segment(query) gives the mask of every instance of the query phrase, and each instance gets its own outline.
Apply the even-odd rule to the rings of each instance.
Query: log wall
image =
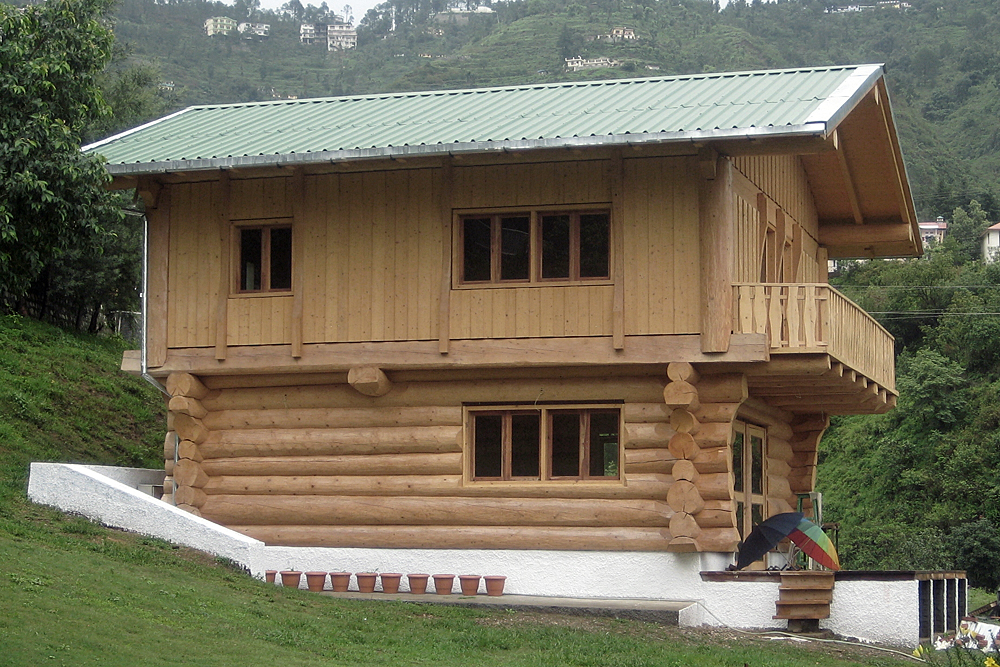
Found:
[[[738,542],[733,491],[731,436],[735,418],[763,426],[768,429],[767,462],[768,513],[791,510],[796,492],[812,484],[816,444],[825,420],[795,418],[749,397],[743,374],[701,374],[689,364],[669,364],[666,373],[608,378],[500,378],[492,380],[393,381],[385,395],[367,396],[344,382],[287,386],[254,386],[213,377],[209,388],[189,374],[172,374],[169,379],[170,402],[164,452],[170,487],[178,489],[167,501],[268,543],[302,546],[716,551],[731,552]],[[620,480],[476,482],[467,477],[464,404],[528,404],[541,398],[547,402],[621,404]]]

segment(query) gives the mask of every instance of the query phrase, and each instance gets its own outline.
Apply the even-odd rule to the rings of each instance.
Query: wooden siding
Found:
[[[306,178],[303,220],[295,229],[305,244],[303,342],[326,342],[424,340],[437,338],[437,319],[443,238],[439,217],[440,173],[431,169],[322,175]]]
[[[168,347],[176,348],[215,346],[220,320],[227,326],[226,344],[238,346],[291,343],[295,294],[220,295],[231,267],[222,267],[226,226],[257,220],[291,222],[300,266],[302,343],[431,340],[439,337],[443,248],[451,243],[441,211],[516,207],[596,205],[611,207],[611,160],[454,167],[453,186],[444,194],[443,169],[421,168],[305,176],[303,204],[293,208],[293,178],[230,179],[228,198],[218,181],[172,185],[168,322]],[[624,160],[622,212],[612,223],[621,228],[624,249],[611,260],[622,265],[626,335],[697,333],[699,312],[697,179],[686,158],[646,158]],[[450,290],[447,322],[451,339],[587,336],[613,335],[614,284]],[[226,304],[225,318],[218,317],[219,302]]]
[[[632,335],[696,333],[700,327],[700,306],[701,298],[699,255],[698,173],[689,159],[651,159],[624,160],[624,228],[625,334]]]
[[[221,249],[217,218],[214,208],[222,192],[217,182],[172,185],[171,197],[167,315],[167,341],[169,347],[188,347],[215,345],[216,311],[220,281],[220,253]]]

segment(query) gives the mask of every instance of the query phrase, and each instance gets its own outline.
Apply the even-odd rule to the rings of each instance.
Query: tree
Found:
[[[990,224],[984,211],[977,200],[971,200],[967,211],[960,207],[955,209],[949,231],[945,244],[952,242],[961,261],[972,261],[979,258],[980,252],[980,237]]]
[[[99,157],[80,153],[80,143],[88,125],[108,112],[96,79],[112,55],[113,35],[104,18],[113,0],[53,0],[22,8],[0,3],[0,291],[18,299],[52,259],[82,245],[107,225],[122,218],[116,198],[104,189],[109,177]]]

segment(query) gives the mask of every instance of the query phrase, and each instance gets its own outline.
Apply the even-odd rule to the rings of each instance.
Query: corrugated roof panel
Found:
[[[559,140],[568,145],[594,137],[635,139],[635,135],[668,135],[670,140],[690,140],[724,131],[738,135],[743,131],[803,131],[807,121],[823,123],[823,118],[809,118],[836,90],[840,96],[850,86],[870,87],[881,74],[881,67],[871,65],[563,83],[483,89],[391,94],[194,107],[84,148],[105,155],[113,172],[116,164],[138,164],[130,173],[141,173],[143,163],[152,171],[162,162],[181,170],[185,160],[207,160],[220,167],[226,160],[249,156],[278,156],[316,152],[330,153],[372,150],[390,155],[396,148],[461,144],[464,150],[474,150],[479,142],[509,142],[523,148]]]

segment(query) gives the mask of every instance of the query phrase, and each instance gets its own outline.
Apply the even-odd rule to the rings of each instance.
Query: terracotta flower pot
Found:
[[[273,570],[265,570],[265,581],[268,583],[274,584],[275,582],[277,571]]]
[[[331,584],[334,592],[347,592],[348,590],[352,574],[348,572],[330,572]]]
[[[409,574],[407,577],[411,594],[425,594],[426,592],[428,581],[430,575],[426,574]]]
[[[358,585],[359,592],[364,593],[373,593],[375,588],[376,581],[378,576],[377,573],[365,572],[367,573],[357,573],[356,577]]]
[[[479,588],[481,577],[480,575],[459,575],[461,590],[463,596],[473,596],[477,595]]]
[[[402,574],[398,573],[383,573],[380,575],[382,587],[382,592],[388,594],[394,594],[398,593]]]
[[[306,572],[306,577],[308,590],[315,592],[320,592],[324,589],[327,572]]]
[[[453,574],[435,574],[433,576],[435,588],[435,592],[439,595],[447,595],[452,593],[455,575]]]
[[[282,584],[285,587],[299,588],[302,572],[289,570],[290,571],[281,571],[280,573]]]
[[[502,596],[506,577],[497,575],[487,575],[485,578],[487,595],[492,596]]]

